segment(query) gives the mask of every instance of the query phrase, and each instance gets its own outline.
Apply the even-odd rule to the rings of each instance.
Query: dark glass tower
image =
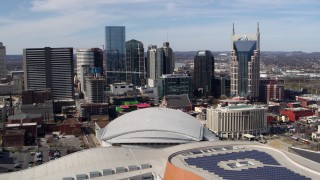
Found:
[[[146,83],[146,76],[145,65],[144,50],[143,43],[139,41],[132,39],[134,40],[127,41],[126,44],[126,81],[137,85],[145,85]]]
[[[193,86],[195,91],[195,95],[200,96],[204,95],[205,96],[210,96],[213,94],[212,79],[213,77],[214,79],[214,58],[212,54],[209,50],[202,50],[198,51],[194,59],[194,69]]]
[[[159,62],[161,63],[161,68],[160,73],[161,71],[160,77],[163,74],[169,74],[173,73],[175,66],[174,56],[172,48],[169,46],[169,42],[164,42],[163,45],[163,47],[159,48],[158,51],[157,57]]]
[[[125,27],[123,26],[106,26],[105,31],[105,37],[106,43],[105,41],[106,53],[106,66],[107,72],[106,74],[107,78],[107,82],[108,84],[119,81],[125,81],[125,38],[126,40],[125,33]]]

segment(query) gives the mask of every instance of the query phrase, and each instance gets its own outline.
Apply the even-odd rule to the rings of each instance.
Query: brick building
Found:
[[[160,106],[161,107],[169,108],[174,109],[178,109],[183,111],[186,112],[192,111],[192,105],[187,94],[182,94],[184,95],[170,95],[164,96]]]
[[[52,100],[52,95],[50,90],[24,90],[22,93],[22,104],[25,104],[44,103],[45,101]]]
[[[25,144],[25,135],[26,131],[24,129],[20,129],[20,130],[15,129],[13,130],[6,130],[2,137],[2,145],[5,147],[11,147],[24,146]]]
[[[72,135],[79,135],[79,132],[81,135],[81,129],[82,125],[77,118],[68,118],[70,119],[65,119],[61,125],[59,126],[60,132],[61,134]]]
[[[18,115],[13,115],[8,117],[7,124],[6,128],[7,127],[19,127],[19,129],[26,129],[27,136],[29,133],[31,137],[32,135],[32,138],[37,138],[38,135],[44,135],[44,119],[42,114],[16,114]],[[33,127],[28,127],[31,126]]]
[[[299,120],[300,117],[309,116],[313,116],[314,114],[315,113],[311,110],[304,108],[286,108],[282,110],[280,110],[280,114],[283,115],[287,116],[289,119],[289,121],[293,122]]]

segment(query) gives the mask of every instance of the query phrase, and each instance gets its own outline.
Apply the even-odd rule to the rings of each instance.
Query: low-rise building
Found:
[[[107,115],[108,113],[108,103],[93,103],[77,102],[77,110],[79,113],[79,118],[82,119],[90,119],[91,116],[98,115]]]
[[[26,135],[31,139],[30,142],[31,142],[37,138],[38,137],[37,124],[36,122],[33,122],[29,123],[18,123],[10,124],[6,124],[5,129],[8,130],[14,130],[16,129],[21,130],[25,130]]]
[[[20,85],[15,84],[11,83],[1,83],[0,86],[0,95],[4,95],[17,94],[21,94],[22,91],[20,90],[22,90]]]
[[[320,125],[318,125],[318,131],[312,133],[311,137],[313,140],[317,139],[315,140],[320,140]]]
[[[133,84],[127,83],[113,83],[115,84],[111,84],[110,87],[110,92],[114,95],[122,95],[127,93],[131,91],[132,93],[134,89],[134,88]]]
[[[289,121],[294,122],[298,120],[299,120],[300,117],[309,116],[313,116],[314,114],[314,112],[313,111],[306,108],[287,108],[280,110],[280,114],[285,115],[289,118]]]
[[[5,147],[15,147],[24,146],[25,144],[25,135],[26,131],[23,129],[14,129],[12,130],[6,130],[2,137],[2,145]]]
[[[158,95],[157,88],[155,87],[142,86],[137,88],[139,91],[139,92],[142,96],[146,96],[150,98],[151,99],[158,100]]]
[[[8,124],[23,123],[31,123],[36,122],[38,124],[42,124],[43,122],[43,115],[41,114],[30,114],[24,113],[26,114],[20,114],[12,115],[8,117],[7,122]]]
[[[59,126],[60,132],[61,134],[72,135],[81,135],[81,129],[82,125],[77,118],[68,118],[70,119],[65,119],[61,125]]]
[[[299,120],[309,124],[319,123],[320,121],[320,117],[318,116],[304,116],[306,117],[301,117]]]
[[[52,123],[54,121],[53,106],[52,101],[48,101],[44,103],[40,103],[36,104],[37,103],[31,104],[23,104],[21,107],[21,111],[22,113],[31,114],[41,114],[45,123]]]
[[[239,105],[234,105],[230,106],[213,108],[215,107],[207,108],[207,121],[206,126],[214,132],[221,138],[241,138],[246,134],[250,134],[256,136],[267,131],[267,126],[266,109],[258,106],[242,104],[237,104]]]
[[[184,95],[170,95],[164,96],[160,105],[160,107],[163,107],[173,109],[181,110],[185,112],[193,111],[192,110],[192,105],[189,98],[187,94],[182,94]]]

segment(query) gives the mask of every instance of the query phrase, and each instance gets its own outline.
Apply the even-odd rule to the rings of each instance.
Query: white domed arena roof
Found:
[[[201,123],[195,118],[190,115],[183,112],[179,110],[170,109],[166,108],[147,108],[134,111],[123,115],[117,118],[107,125],[101,137],[102,140],[109,144],[129,144],[156,143],[187,143],[195,141],[201,141],[203,137],[203,127]]]

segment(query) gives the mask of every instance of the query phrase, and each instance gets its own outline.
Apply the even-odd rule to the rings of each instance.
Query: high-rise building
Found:
[[[172,74],[174,70],[175,66],[175,60],[173,50],[169,46],[169,42],[164,42],[162,47],[160,48],[156,48],[158,47],[154,45],[149,45],[147,53],[147,66],[148,66],[147,70],[148,84],[150,86],[154,86],[152,85],[156,84],[156,80],[163,74]]]
[[[150,45],[148,46],[147,57],[147,61],[148,69],[147,67],[148,72],[147,73],[147,77],[151,79],[155,79],[160,76],[160,65],[158,60],[157,62],[157,46],[155,45]]]
[[[74,67],[73,62],[73,48],[54,48],[46,47],[44,48],[32,48],[24,49],[23,56],[24,79],[25,85],[25,90],[40,90],[51,89],[52,95],[52,100],[69,100],[74,99],[74,90],[73,71]]]
[[[213,93],[213,86],[212,84],[214,76],[214,57],[211,52],[212,51],[206,50],[202,50],[198,51],[194,59],[194,68],[193,87],[196,92],[197,92],[196,95],[200,96],[204,95],[205,96],[211,96]]]
[[[103,52],[101,49],[97,48],[93,48],[89,49],[77,49],[76,55],[77,65],[77,77],[80,82],[81,86],[81,91],[83,92],[85,84],[85,77],[83,76],[84,72],[83,73],[84,68],[82,67],[94,67],[99,69],[100,67],[102,74],[103,66]]]
[[[105,84],[105,79],[103,79],[99,77],[87,77],[86,80],[86,86],[87,94],[86,92],[87,98],[89,103],[104,103],[105,101],[105,94],[104,90]]]
[[[125,38],[126,40],[125,27],[123,26],[106,26],[105,31],[105,37],[106,43],[105,41],[106,60],[106,64],[107,74],[106,72],[107,79],[107,83],[110,84],[114,82],[120,81],[124,81],[125,79],[125,73],[118,73],[120,72],[124,72],[125,70]]]
[[[144,50],[143,43],[139,41],[133,39],[131,40],[126,42],[126,81],[133,84],[140,85],[144,85],[146,84],[145,65]]]
[[[6,47],[2,45],[4,44],[1,41],[0,43],[0,79],[5,78],[6,78],[7,73],[6,60],[5,62],[6,51]]]
[[[246,97],[253,100],[257,100],[259,96],[260,61],[260,39],[259,24],[257,24],[257,31],[255,35],[248,35],[250,36],[242,35],[244,36],[235,34],[234,27],[233,25],[232,39],[231,62],[231,96],[239,96]]]
[[[161,72],[160,77],[163,74],[169,74],[173,73],[175,66],[175,62],[174,55],[173,51],[171,47],[169,47],[169,42],[164,42],[163,45],[163,47],[159,48],[158,51],[157,57],[161,64]]]

